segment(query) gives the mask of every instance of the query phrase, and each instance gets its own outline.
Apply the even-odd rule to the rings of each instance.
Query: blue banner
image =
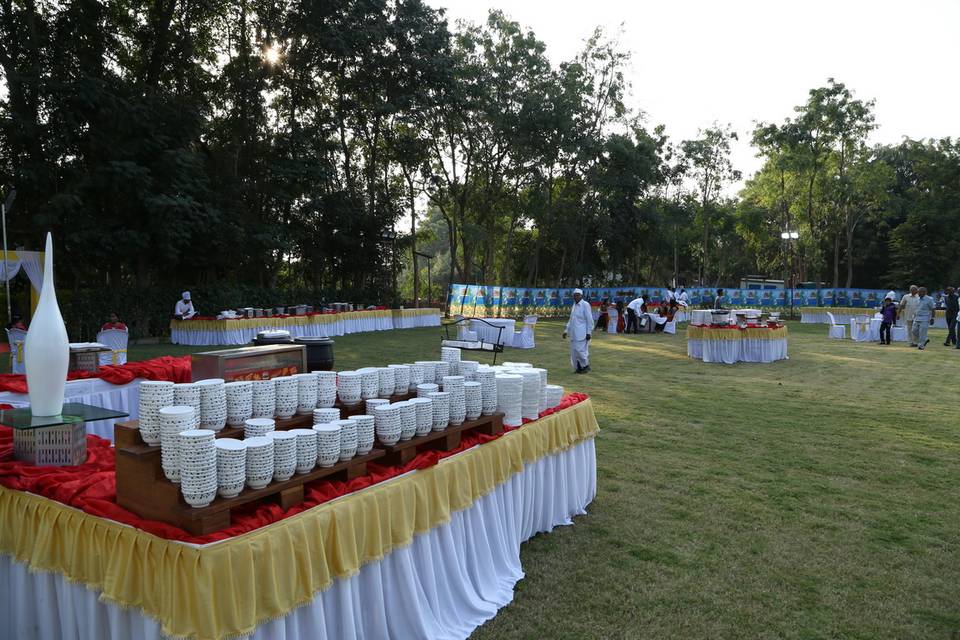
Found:
[[[448,302],[451,312],[468,316],[518,316],[530,313],[546,315],[563,315],[573,303],[573,288],[528,288],[470,284],[453,284],[448,293]],[[888,290],[830,288],[826,289],[792,289],[792,304],[797,307],[839,307],[874,308],[881,302]],[[596,306],[604,300],[611,304],[628,303],[639,295],[649,302],[658,303],[667,299],[669,291],[664,288],[637,285],[633,286],[584,288],[584,298]],[[724,289],[724,305],[732,307],[777,308],[789,305],[791,292],[783,289],[738,289]],[[717,289],[704,287],[692,287],[685,290],[690,307],[709,307],[713,305]]]

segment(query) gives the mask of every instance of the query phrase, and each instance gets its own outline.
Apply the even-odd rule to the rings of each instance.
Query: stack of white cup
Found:
[[[450,394],[450,411],[449,419],[451,424],[456,425],[462,424],[466,416],[464,377],[457,375],[450,375],[443,378],[443,391]]]
[[[215,378],[201,380],[196,383],[201,388],[201,410],[200,423],[202,428],[219,431],[226,425],[227,417],[227,405],[224,379]]]

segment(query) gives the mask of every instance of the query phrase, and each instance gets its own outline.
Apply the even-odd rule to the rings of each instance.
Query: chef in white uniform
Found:
[[[182,299],[177,302],[175,308],[174,317],[178,319],[186,320],[190,319],[196,315],[191,299],[190,291],[184,291],[182,294]]]
[[[593,323],[591,309],[589,303],[582,299],[582,289],[574,289],[574,303],[571,309],[571,314],[563,334],[564,339],[569,336],[571,365],[576,373],[585,373],[589,371],[589,344]]]

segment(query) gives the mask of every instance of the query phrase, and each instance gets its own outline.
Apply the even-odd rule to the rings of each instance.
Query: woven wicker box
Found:
[[[32,429],[13,429],[14,458],[32,463],[39,466],[56,466],[79,465],[86,462],[87,454],[85,423],[78,423]]]

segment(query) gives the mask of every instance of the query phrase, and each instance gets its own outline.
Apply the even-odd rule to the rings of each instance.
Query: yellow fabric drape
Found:
[[[690,325],[687,329],[687,338],[693,340],[740,340],[745,339],[774,340],[787,338],[788,330],[786,326],[781,326],[775,329],[769,328],[757,328],[735,329],[718,328]]]
[[[341,321],[364,318],[377,318],[412,317],[428,315],[440,315],[440,309],[429,309],[379,310],[344,312],[334,314],[322,314],[306,316],[291,316],[283,318],[274,317],[268,318],[245,318],[226,320],[191,320],[183,321],[174,319],[170,320],[170,329],[185,331],[223,331],[231,329],[270,328],[282,328],[292,326],[325,325],[332,324]]]
[[[599,430],[590,400],[585,401],[430,467],[368,488],[227,541],[199,547],[169,541],[35,495],[0,487],[0,550],[34,570],[53,571],[100,591],[102,600],[137,608],[160,622],[164,634],[206,640],[251,633],[259,623],[285,615],[331,585],[334,579],[354,575],[363,564],[383,558],[391,549],[409,544],[414,536],[448,521],[452,513],[470,507],[475,501],[523,469],[524,465],[592,437]]]

